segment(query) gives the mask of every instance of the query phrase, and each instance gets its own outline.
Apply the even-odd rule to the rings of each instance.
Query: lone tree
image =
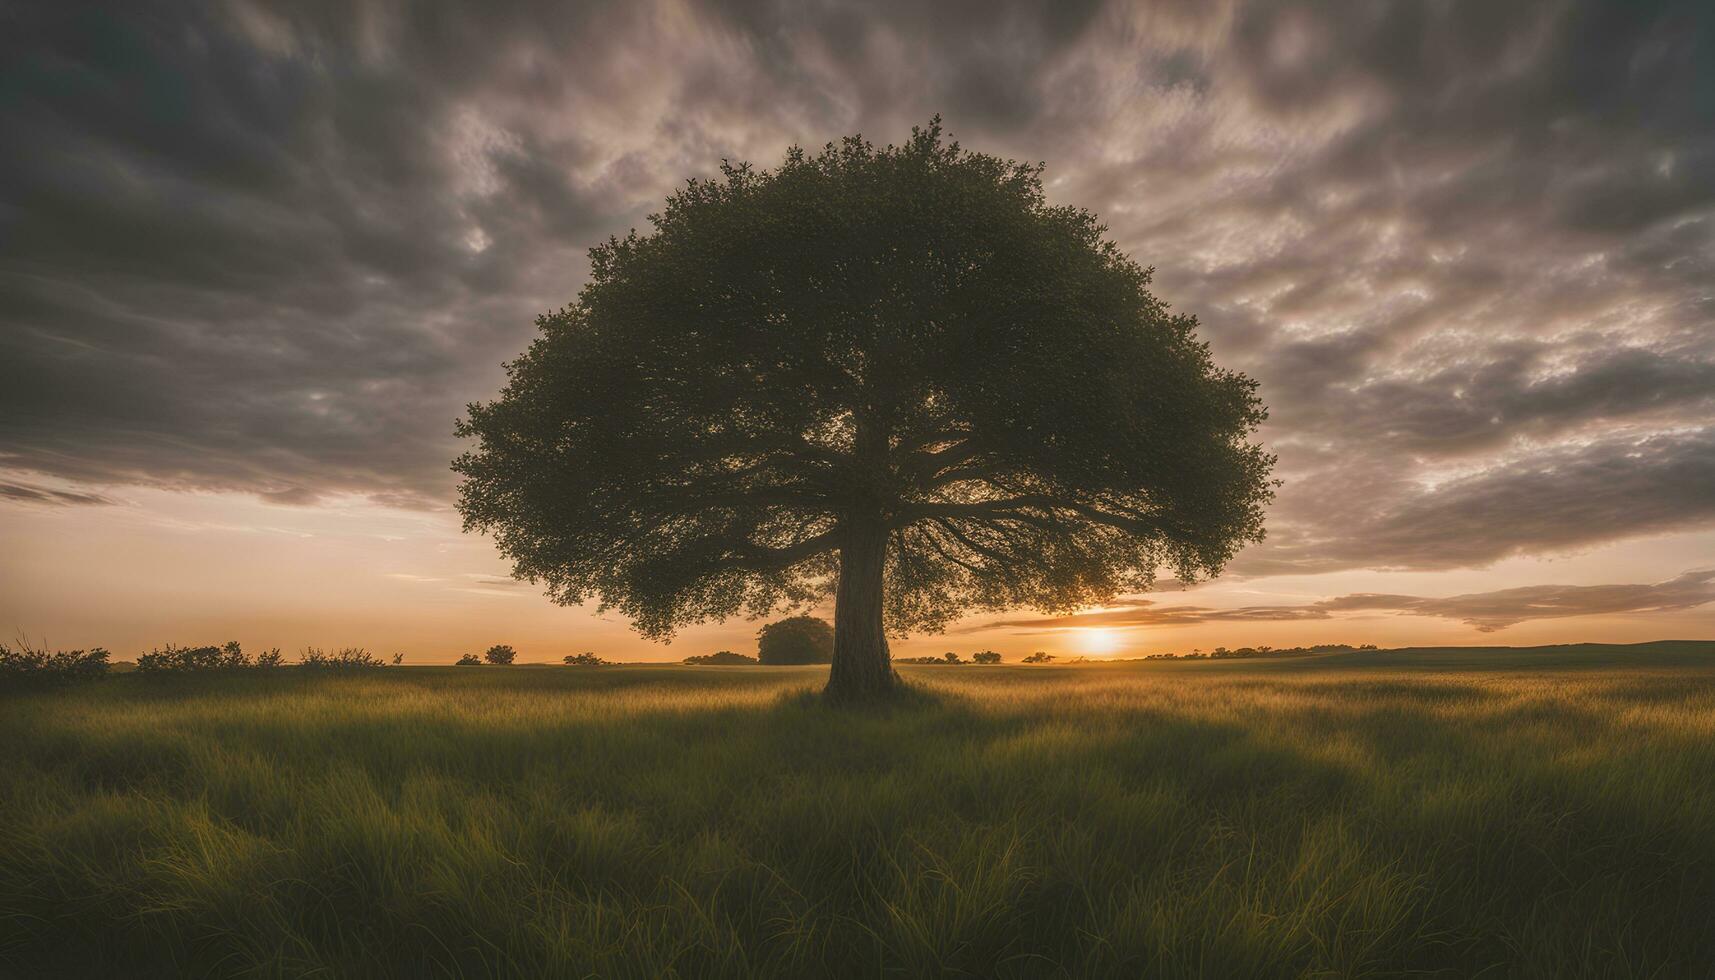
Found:
[[[758,661],[765,665],[822,664],[832,662],[836,645],[835,631],[825,620],[807,615],[799,615],[766,625],[758,631]]]
[[[484,655],[486,662],[493,665],[509,665],[513,663],[517,653],[510,645],[498,644],[489,648]]]
[[[898,148],[851,137],[814,154],[794,146],[775,171],[723,163],[719,178],[689,181],[650,219],[654,228],[593,247],[589,280],[573,305],[538,318],[539,337],[516,362],[499,400],[471,405],[457,432],[478,444],[456,460],[466,529],[491,532],[518,574],[566,605],[593,599],[628,616],[643,635],[665,640],[681,626],[742,613],[758,617],[835,598],[835,642],[827,694],[838,700],[880,695],[895,685],[886,634],[940,629],[962,612],[1026,606],[1063,613],[1147,587],[1160,567],[1188,581],[1217,573],[1243,544],[1260,539],[1273,457],[1249,439],[1266,414],[1250,378],[1214,366],[1192,316],[1173,312],[1147,290],[1151,272],[1122,254],[1090,211],[1045,203],[1040,166],[1007,161],[944,142],[938,119]]]

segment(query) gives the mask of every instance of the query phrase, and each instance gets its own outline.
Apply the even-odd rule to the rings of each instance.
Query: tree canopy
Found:
[[[807,615],[799,615],[765,625],[758,631],[758,662],[769,665],[823,664],[832,662],[834,650],[834,631],[825,620]]]
[[[691,180],[649,218],[653,228],[593,247],[589,281],[572,305],[538,318],[539,333],[496,401],[472,405],[457,431],[477,444],[455,461],[466,528],[490,532],[518,575],[540,583],[560,603],[593,601],[626,615],[644,635],[665,639],[686,624],[836,601],[834,683],[859,693],[889,686],[885,633],[939,629],[966,612],[1026,607],[1063,613],[1146,588],[1161,568],[1188,582],[1217,573],[1243,544],[1260,539],[1273,457],[1249,439],[1266,414],[1250,378],[1215,366],[1190,314],[1174,312],[1147,289],[1152,274],[1122,253],[1090,211],[1045,201],[1041,167],[968,151],[944,139],[938,119],[898,147],[852,137],[813,153],[794,147],[775,170],[723,163],[719,178]]]

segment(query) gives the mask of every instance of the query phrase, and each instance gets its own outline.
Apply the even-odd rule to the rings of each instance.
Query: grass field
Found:
[[[913,695],[885,711],[829,711],[813,697],[825,667],[390,668],[365,676],[116,677],[81,688],[0,698],[0,975],[13,976],[1096,976],[1293,976],[1682,977],[1715,973],[1715,643],[1356,653],[1306,659],[1033,667],[905,667]]]

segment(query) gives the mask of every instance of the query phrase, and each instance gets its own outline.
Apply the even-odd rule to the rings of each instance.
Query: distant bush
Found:
[[[972,662],[976,664],[989,665],[1002,663],[1002,654],[992,651],[982,651],[973,654],[971,658]]]
[[[458,660],[455,665],[465,666],[482,664],[482,660],[474,654],[467,653]]]
[[[21,639],[16,649],[0,643],[0,690],[19,689],[36,686],[52,686],[96,679],[105,675],[109,667],[107,650],[101,648],[52,652],[31,646]]]
[[[1043,651],[1037,651],[1023,658],[1023,662],[1033,664],[1049,663],[1056,659],[1054,656]]]
[[[1265,645],[1232,649],[1218,647],[1208,653],[1197,648],[1186,654],[1164,653],[1152,654],[1142,658],[1146,660],[1194,660],[1304,657],[1324,653],[1349,652],[1355,650],[1375,649],[1374,645],[1368,644],[1356,647],[1346,644],[1320,644],[1312,646],[1277,648]]]
[[[401,665],[403,662],[403,654],[397,652],[393,655],[392,662],[395,665]]]
[[[214,646],[180,647],[170,644],[140,655],[137,661],[137,672],[148,674],[157,673],[175,673],[208,672],[219,670],[224,666],[223,648]]]
[[[760,663],[770,665],[831,664],[834,644],[832,627],[823,619],[801,614],[763,626],[758,633],[758,658]]]
[[[949,652],[939,657],[928,656],[893,658],[893,663],[906,664],[939,665],[963,664],[967,663],[954,652]]]
[[[139,673],[153,674],[203,673],[275,668],[283,663],[278,647],[252,658],[245,654],[237,641],[230,641],[221,646],[178,647],[170,644],[142,655],[136,660]]]
[[[756,665],[760,662],[758,658],[724,650],[710,654],[689,656],[682,662],[688,665]]]
[[[384,667],[386,663],[363,648],[344,648],[328,651],[313,647],[305,649],[300,656],[299,666],[306,669],[343,671],[375,669]]]
[[[563,661],[566,665],[577,666],[602,666],[611,665],[610,662],[599,657],[592,652],[585,652],[577,654],[565,656]]]
[[[513,663],[517,653],[510,645],[498,644],[489,648],[484,654],[484,658],[487,663],[495,665],[509,665]]]

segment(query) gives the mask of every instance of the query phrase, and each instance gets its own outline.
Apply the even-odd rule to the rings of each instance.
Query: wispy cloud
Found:
[[[99,493],[58,489],[22,483],[0,481],[0,498],[18,502],[56,506],[111,506],[119,503],[115,499]]]
[[[1138,598],[1122,600],[1104,609],[1069,616],[1002,619],[965,628],[963,632],[1009,629],[1031,630],[1106,627],[1177,626],[1222,622],[1329,620],[1343,613],[1388,612],[1459,620],[1483,632],[1495,632],[1524,621],[1604,614],[1635,614],[1690,609],[1715,601],[1715,570],[1699,570],[1660,583],[1586,586],[1540,585],[1436,598],[1393,594],[1355,593],[1300,605],[1263,605],[1223,608],[1188,605],[1162,605],[1154,600]]]

